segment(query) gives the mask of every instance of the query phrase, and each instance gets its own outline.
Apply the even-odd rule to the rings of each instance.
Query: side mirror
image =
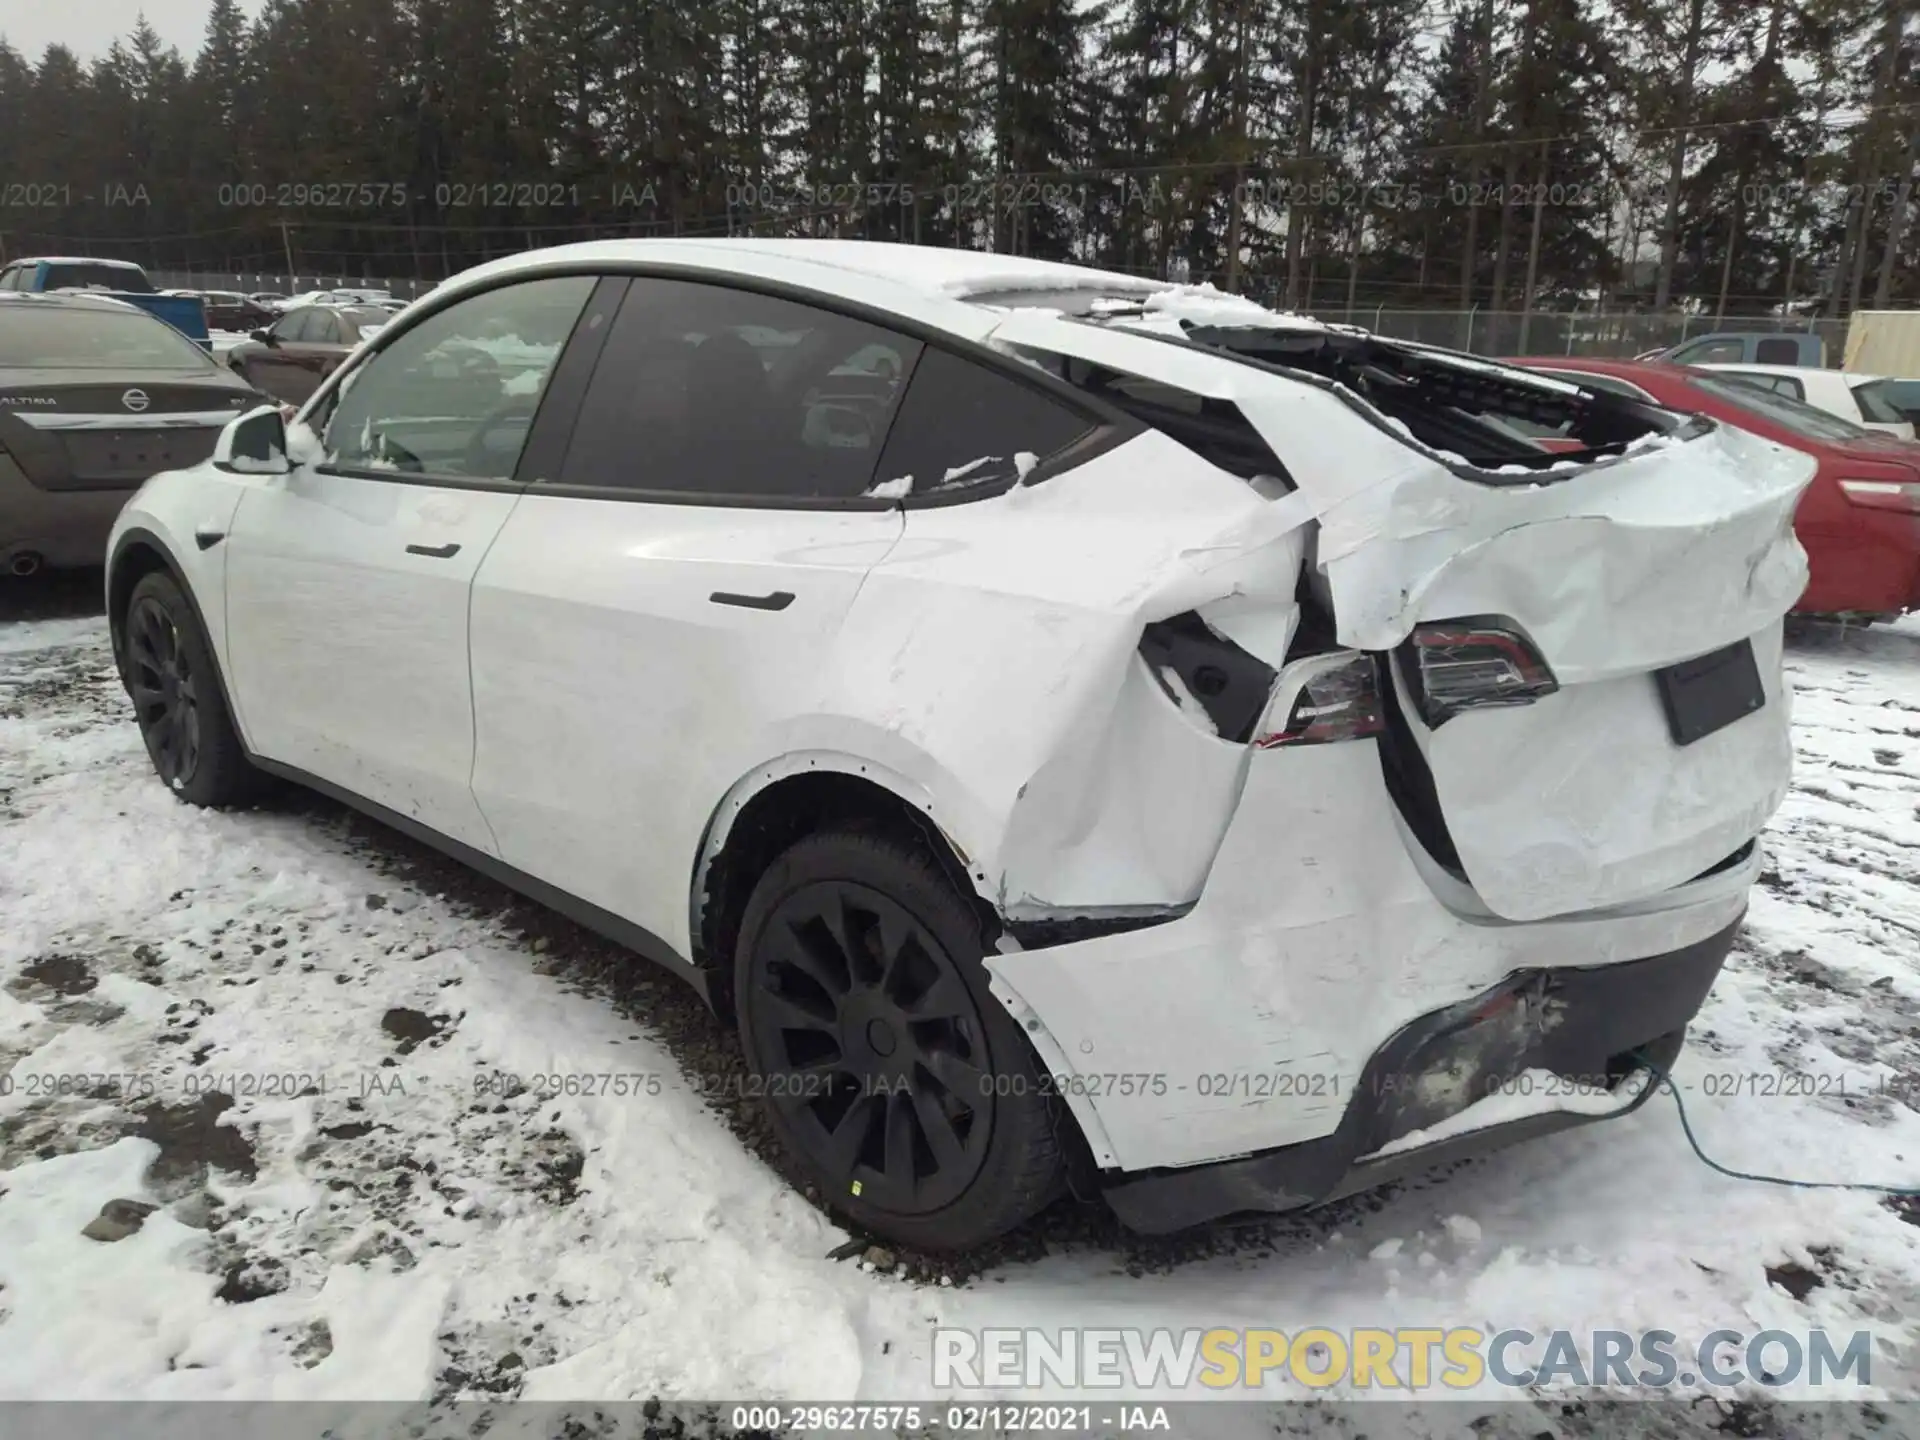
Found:
[[[278,343],[269,328],[261,327],[250,331],[250,340],[270,346],[274,346]]]
[[[212,457],[214,467],[232,473],[273,475],[290,473],[293,468],[288,458],[285,422],[281,409],[274,405],[262,405],[247,412],[226,425],[218,438]]]

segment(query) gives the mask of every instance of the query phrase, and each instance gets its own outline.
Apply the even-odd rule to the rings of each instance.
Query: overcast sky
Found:
[[[36,64],[49,44],[64,44],[85,61],[103,55],[112,41],[130,33],[142,12],[166,44],[174,45],[189,61],[197,53],[204,36],[208,10],[207,0],[7,0],[0,4],[0,36]],[[258,14],[263,0],[239,0],[240,9],[250,17]]]

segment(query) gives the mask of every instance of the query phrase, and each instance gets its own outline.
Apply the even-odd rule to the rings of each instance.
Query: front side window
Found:
[[[275,339],[283,343],[296,343],[305,338],[313,312],[305,307],[282,318],[271,327],[271,333]]]
[[[511,479],[552,369],[595,285],[595,276],[569,276],[525,281],[467,297],[417,323],[352,370],[334,394],[331,416],[325,420],[324,447],[328,463],[342,468],[470,478]]]
[[[868,491],[907,376],[921,352],[920,342],[857,319],[787,299],[715,284],[655,278],[633,280],[595,367],[556,480],[563,484],[712,497],[853,498]]]

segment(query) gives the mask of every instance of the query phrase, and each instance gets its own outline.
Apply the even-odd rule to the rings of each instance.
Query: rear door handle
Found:
[[[457,554],[462,547],[457,543],[450,543],[439,546],[428,546],[409,544],[406,548],[407,553],[432,558],[450,558]]]
[[[713,603],[772,611],[784,610],[796,598],[792,592],[777,591],[764,595],[753,595],[716,591],[709,596]]]

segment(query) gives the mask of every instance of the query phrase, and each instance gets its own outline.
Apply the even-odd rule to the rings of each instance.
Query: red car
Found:
[[[1573,357],[1537,357],[1509,361],[1598,389],[1650,401],[1672,409],[1705,415],[1816,457],[1820,467],[1798,506],[1795,529],[1809,557],[1810,584],[1795,609],[1800,613],[1886,620],[1920,607],[1920,444],[1870,431],[1782,394],[1713,371],[1664,363]],[[1534,438],[1553,449],[1556,436],[1544,433]]]

